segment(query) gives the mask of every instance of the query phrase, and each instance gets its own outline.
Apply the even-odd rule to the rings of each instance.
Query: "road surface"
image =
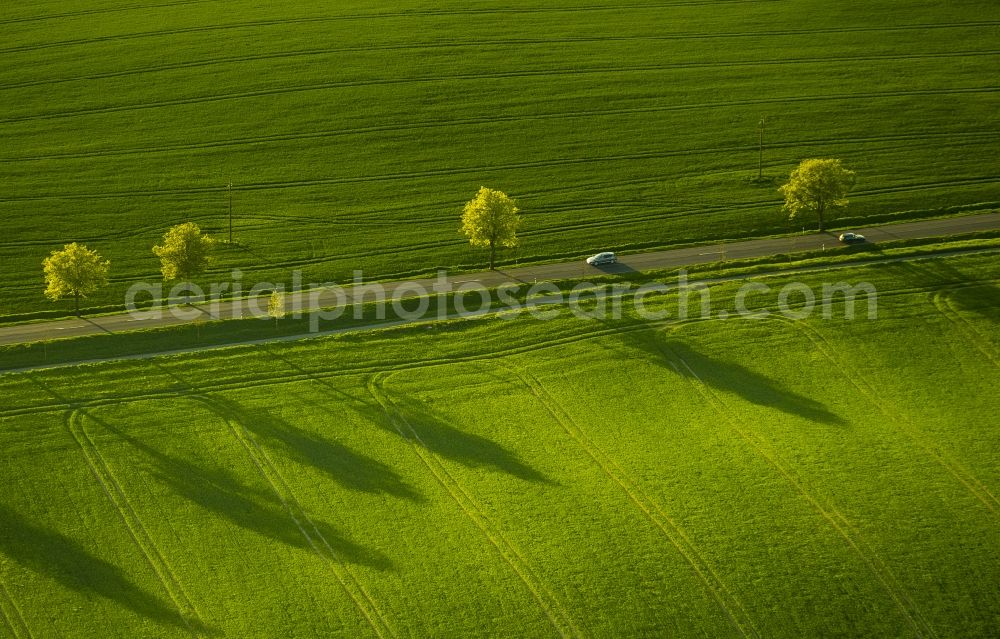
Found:
[[[807,235],[753,240],[620,256],[619,264],[591,267],[580,260],[453,276],[444,280],[451,286],[473,283],[492,288],[505,283],[528,283],[685,266],[712,262],[815,250],[839,245],[835,233],[816,233]],[[88,318],[72,318],[0,327],[0,344],[12,344],[182,325],[193,322],[254,316],[251,304],[257,305],[258,314],[265,313],[267,301],[240,299],[178,308],[180,313],[165,310],[157,316],[125,313]],[[872,242],[941,236],[1000,229],[1000,211],[987,214],[901,223],[856,229]],[[320,289],[289,293],[286,297],[286,307],[304,311],[353,303],[361,290],[346,286],[338,291]],[[403,296],[412,296],[415,289],[433,292],[435,283],[441,284],[437,278],[378,283],[390,300],[397,291]],[[367,299],[372,300],[372,293],[368,290]]]

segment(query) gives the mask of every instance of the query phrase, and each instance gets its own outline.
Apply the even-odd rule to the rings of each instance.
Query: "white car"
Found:
[[[612,264],[617,263],[617,256],[612,252],[602,252],[586,259],[586,264],[596,266],[606,264]]]

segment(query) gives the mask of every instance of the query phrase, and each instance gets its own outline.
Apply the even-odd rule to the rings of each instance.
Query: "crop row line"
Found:
[[[574,623],[569,613],[547,585],[531,568],[528,561],[517,547],[505,537],[502,531],[487,515],[484,510],[421,439],[417,431],[406,417],[395,405],[385,388],[385,383],[392,373],[377,373],[368,380],[367,389],[382,409],[395,430],[407,443],[470,521],[476,526],[531,593],[555,629],[564,637],[580,637],[585,635]]]
[[[166,558],[158,547],[139,516],[130,503],[121,485],[115,477],[110,467],[82,424],[80,408],[68,411],[65,420],[68,431],[78,445],[89,468],[111,504],[121,518],[134,544],[140,551],[177,608],[184,623],[191,634],[195,636],[199,634],[189,620],[193,618],[199,627],[203,625],[201,618],[196,607],[186,592]]]
[[[362,80],[331,81],[207,95],[176,98],[128,104],[110,105],[0,118],[0,124],[48,120],[84,116],[137,111],[176,106],[183,106],[320,91],[362,87],[473,81],[574,76],[619,74],[669,70],[666,66],[636,66],[631,67],[580,69],[526,70],[399,78],[374,78]],[[997,87],[976,87],[963,89],[925,89],[861,94],[850,94],[851,98],[869,98],[881,96],[939,95],[943,92],[949,93],[993,91]],[[782,98],[762,98],[716,103],[728,106],[793,102],[815,99],[804,96],[790,96]],[[691,109],[692,105],[678,105],[672,110]],[[843,96],[824,96],[829,99]]]
[[[628,498],[665,537],[684,559],[738,632],[745,637],[759,637],[760,635],[747,611],[706,559],[701,554],[685,532],[661,507],[657,502],[646,495],[615,461],[603,453],[599,447],[587,436],[580,425],[556,399],[551,395],[538,378],[527,370],[520,370],[508,367],[509,371],[521,381],[551,416],[604,473],[611,480],[621,488]]]
[[[145,10],[197,4],[204,4],[219,1],[217,0],[174,0],[153,4],[124,4],[116,6],[63,12],[54,14],[8,18],[0,20],[0,25],[42,21],[56,19],[81,17],[91,15],[122,12],[136,10]]]
[[[556,44],[631,41],[661,41],[667,39],[660,36],[635,36],[631,37],[595,37],[541,40],[472,40],[465,42],[453,42],[335,47],[214,58],[87,74],[78,76],[37,79],[0,85],[1,91],[77,82],[83,82],[213,66],[317,56],[341,53],[452,48],[478,48],[491,45],[508,47],[535,44]],[[995,56],[1000,54],[998,50],[966,50],[917,53],[906,53],[763,59],[747,60],[673,62],[659,65],[637,65],[629,67],[593,68],[594,71],[606,70],[611,71],[665,70],[699,68],[720,68],[845,63]],[[557,70],[538,70],[543,72],[562,71]]]
[[[586,11],[608,11],[615,12],[631,9],[641,9],[728,3],[755,3],[761,0],[712,0],[704,2],[697,2],[581,7],[540,7],[529,9],[509,9],[451,10],[355,15],[305,17],[250,21],[226,24],[176,28],[27,44],[0,49],[0,54],[16,53],[108,42],[125,41],[188,34],[199,34],[221,31],[292,25],[329,23],[350,20],[367,20],[379,18],[420,17],[434,17],[454,15],[467,15],[471,13],[488,14],[576,13]],[[806,29],[774,29],[764,31],[680,33],[660,36],[665,39],[684,40],[811,35],[845,33],[885,32],[963,28],[993,27],[999,25],[1000,21],[969,21],[965,22],[946,22],[899,25],[831,27]]]
[[[377,133],[389,133],[438,128],[446,128],[522,122],[541,120],[564,120],[632,115],[677,110],[678,105],[565,111],[546,113],[526,113],[514,115],[499,114],[480,117],[429,120],[387,125],[381,125],[255,136],[200,142],[51,153],[51,154],[0,157],[0,163],[156,154],[180,151],[213,149],[260,145],[271,143],[320,139]],[[860,141],[914,140],[974,136],[987,137],[996,132],[989,130],[979,131],[959,131],[951,132],[931,131],[903,134],[889,134],[874,136],[831,137],[781,141],[767,143],[770,148],[800,144],[845,143]],[[690,149],[695,153],[701,149]],[[690,105],[696,109],[700,105]]]
[[[719,153],[726,149],[707,149],[705,150],[655,151],[588,157],[567,157],[533,161],[481,166],[453,167],[362,176],[320,178],[261,182],[241,185],[233,190],[248,192],[306,188],[351,184],[359,184],[458,176],[488,172],[509,171],[584,165],[661,160],[667,158]],[[185,189],[168,189],[10,196],[0,198],[0,203],[55,200],[96,200],[205,194],[218,194],[221,190],[216,186],[192,186]],[[996,180],[996,176],[981,176],[940,182],[962,184],[976,182],[990,182]],[[910,185],[883,187],[885,192],[910,190]],[[656,179],[663,181],[661,177],[640,178],[641,182]],[[782,148],[794,148],[793,143],[778,145]],[[609,186],[626,182],[609,182]],[[738,149],[747,149],[747,147],[734,147]]]
[[[892,599],[918,637],[928,636],[933,637],[935,633],[898,581],[890,569],[864,541],[853,525],[831,504],[808,489],[805,480],[781,460],[780,456],[762,437],[741,425],[741,420],[734,416],[724,400],[697,373],[684,358],[675,352],[667,345],[657,341],[657,346],[670,366],[696,390],[716,411],[737,435],[785,479],[788,484],[818,513],[862,560]]]

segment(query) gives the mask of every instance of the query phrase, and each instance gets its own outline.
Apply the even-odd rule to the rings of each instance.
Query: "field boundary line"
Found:
[[[657,346],[664,358],[718,413],[734,432],[775,469],[831,526],[866,565],[896,605],[918,637],[937,637],[936,633],[898,581],[890,569],[867,544],[849,521],[833,506],[807,489],[805,481],[783,463],[779,455],[763,438],[740,426],[741,420],[734,417],[726,404],[714,389],[709,386],[686,361],[666,345],[656,341]],[[681,364],[689,374],[684,374],[676,362]],[[671,330],[677,330],[684,327],[679,325]]]
[[[846,364],[836,358],[831,352],[833,348],[826,337],[813,328],[797,320],[779,318],[778,321],[786,322],[808,338],[830,364],[836,368],[864,397],[882,413],[889,423],[895,426],[942,466],[994,515],[998,514],[996,506],[1000,506],[1000,502],[983,483],[939,446],[935,446],[927,440],[927,435],[914,425],[911,420],[902,413],[895,414],[884,405],[874,385],[858,370],[851,371]]]
[[[396,372],[380,372],[370,377],[367,386],[369,392],[381,407],[398,434],[407,442],[442,487],[447,491],[458,506],[483,534],[530,591],[553,626],[564,637],[586,637],[585,633],[579,629],[568,612],[555,595],[531,568],[527,560],[514,544],[507,539],[499,528],[485,513],[474,499],[423,442],[411,423],[398,409],[385,390],[384,383]]]
[[[362,614],[377,636],[381,638],[397,636],[370,594],[365,589],[356,576],[333,548],[303,507],[288,484],[266,452],[243,424],[220,414],[230,433],[241,445],[260,476],[265,480],[313,551],[327,564],[348,596]],[[190,394],[189,398],[203,403],[214,410],[215,406],[211,399],[203,394]],[[307,528],[312,530],[312,535]]]
[[[579,424],[548,391],[537,377],[527,370],[507,367],[525,386],[562,428],[587,454],[604,473],[623,490],[628,497],[663,534],[688,564],[739,633],[745,637],[761,637],[751,617],[739,600],[730,590],[682,529],[660,506],[657,502],[644,493],[618,464],[589,439]],[[731,607],[735,608],[742,621],[738,620]]]
[[[6,625],[16,639],[33,639],[34,636],[29,627],[23,614],[4,583],[0,580],[0,615],[4,620],[4,625]]]
[[[974,344],[979,351],[996,366],[1000,369],[1000,360],[994,352],[996,347],[988,341],[981,331],[952,304],[951,293],[958,289],[982,287],[984,284],[970,284],[961,286],[955,286],[939,290],[932,297],[932,301],[939,312],[962,332],[970,342]]]
[[[78,445],[90,470],[112,505],[119,514],[134,543],[139,549],[177,608],[184,623],[193,636],[201,635],[191,623],[188,617],[192,617],[198,626],[203,627],[204,623],[195,605],[184,589],[181,582],[160,550],[130,502],[122,486],[115,477],[108,463],[86,430],[81,420],[81,409],[73,409],[66,414],[65,422],[67,429]]]

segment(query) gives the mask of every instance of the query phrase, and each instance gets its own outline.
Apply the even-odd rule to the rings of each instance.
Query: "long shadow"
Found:
[[[471,468],[487,468],[503,472],[527,481],[535,482],[552,483],[545,475],[525,464],[517,455],[498,444],[484,437],[463,431],[451,425],[420,402],[408,397],[386,391],[398,416],[411,426],[419,438],[418,445],[422,445],[431,452]],[[391,433],[399,434],[384,416],[372,421]]]
[[[408,486],[396,472],[387,465],[366,456],[361,455],[338,443],[308,431],[276,417],[264,408],[248,409],[235,402],[216,395],[200,398],[202,403],[224,418],[235,421],[268,443],[280,449],[291,458],[322,472],[346,488],[367,493],[383,493],[414,501],[422,500],[421,495]]]
[[[192,397],[223,418],[236,422],[265,441],[281,450],[290,457],[323,473],[346,488],[367,493],[383,493],[414,501],[421,501],[421,495],[405,483],[400,476],[387,465],[371,458],[357,453],[339,443],[326,438],[319,434],[307,431],[260,408],[251,409],[216,394],[200,393],[199,389],[162,365],[154,364],[196,395]],[[318,379],[325,387],[332,388],[328,383]],[[294,367],[305,373],[299,366]]]
[[[947,291],[947,299],[963,310],[975,313],[992,322],[1000,322],[1000,287],[990,282],[969,283],[969,275],[944,260],[935,260],[931,262],[902,261],[887,266],[911,283],[918,286],[925,286],[928,282],[939,283],[942,287],[955,286]]]
[[[169,455],[85,412],[84,415],[146,455],[153,464],[152,475],[179,495],[205,509],[220,515],[237,526],[295,547],[310,549],[311,544],[274,491],[254,489],[242,483],[228,469],[193,463],[180,457]],[[338,556],[350,562],[369,566],[381,570],[392,569],[391,560],[379,552],[366,548],[347,539],[325,522],[312,519],[314,526]]]
[[[442,418],[434,414],[418,401],[393,394],[391,400],[395,409],[417,432],[423,445],[430,451],[468,466],[492,468],[529,481],[552,483],[545,476],[522,462],[516,455],[489,439],[460,430],[450,425]],[[368,421],[395,435],[400,434],[387,418],[382,407],[376,402],[363,402],[346,394],[324,380],[313,375],[291,360],[272,350],[274,355],[296,370],[304,374],[323,387],[346,406],[358,413]]]
[[[660,365],[674,374],[697,378],[714,389],[734,394],[751,403],[773,409],[818,423],[836,426],[846,426],[850,423],[829,409],[822,403],[784,388],[778,382],[735,363],[709,357],[697,351],[687,343],[679,339],[668,340],[659,332],[652,329],[648,331],[633,331],[620,334],[627,346],[638,349],[648,354],[650,360]],[[694,374],[684,365],[685,361]],[[678,368],[669,364],[672,360]]]
[[[120,568],[91,554],[73,539],[30,522],[19,513],[0,503],[0,551],[26,568],[57,581],[67,588],[81,592],[92,593],[121,605],[151,620],[177,628],[191,628],[206,631],[194,621],[186,622],[172,605],[167,604],[130,581]]]

